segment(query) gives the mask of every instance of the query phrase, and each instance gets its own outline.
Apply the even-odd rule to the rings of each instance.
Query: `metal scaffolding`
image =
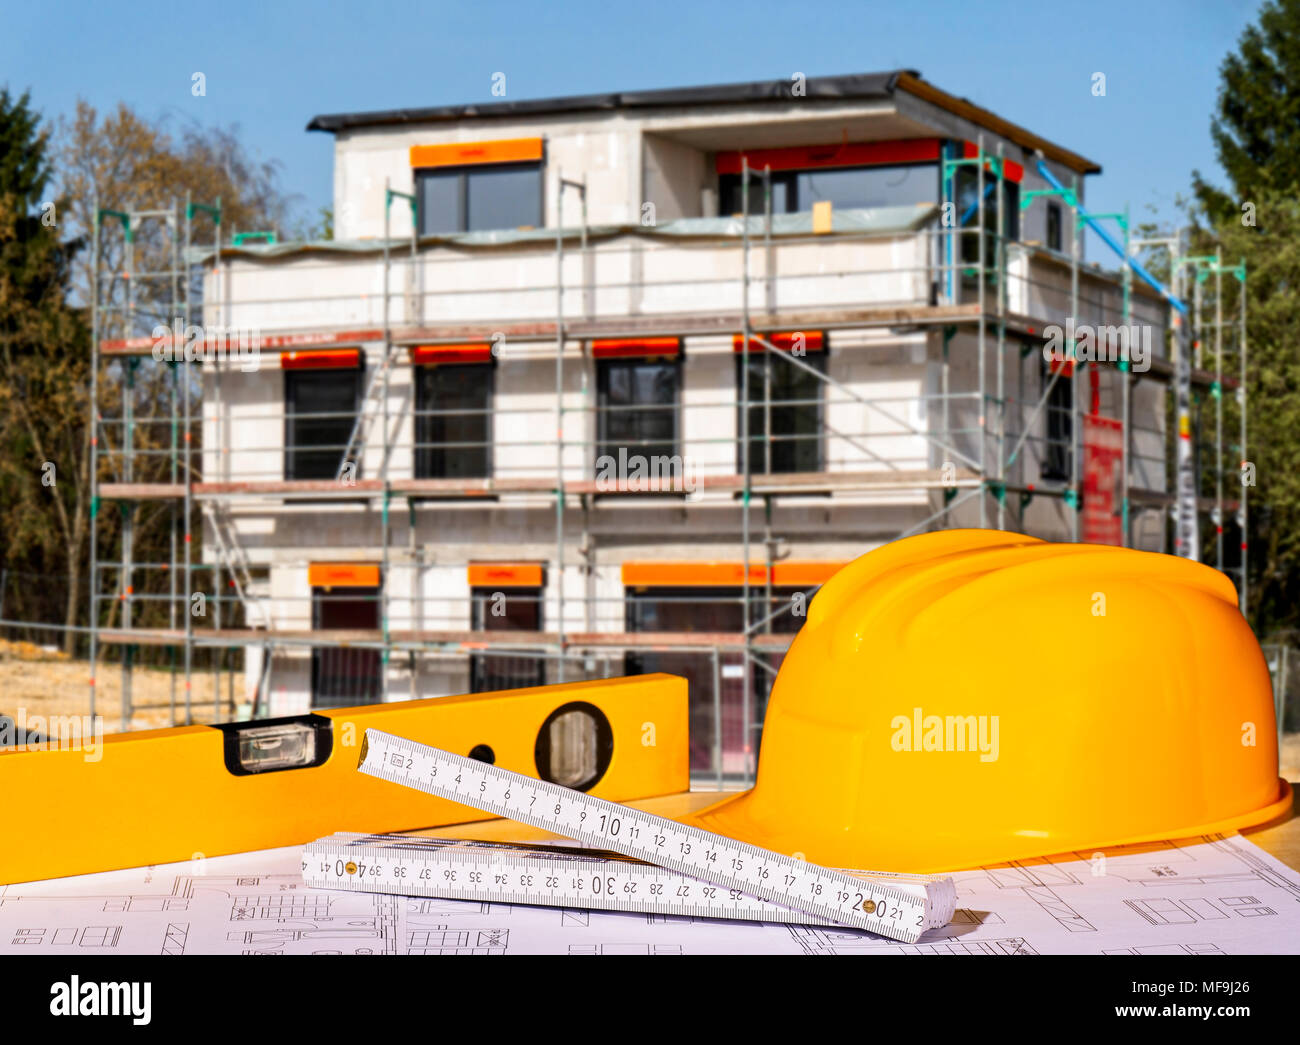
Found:
[[[220,704],[222,659],[233,689],[234,651],[261,650],[251,714],[265,714],[275,656],[322,648],[379,652],[385,688],[393,656],[466,658],[476,651],[523,654],[551,663],[557,681],[635,651],[696,652],[712,660],[715,746],[722,744],[721,657],[740,655],[745,778],[750,779],[775,662],[792,637],[773,628],[791,605],[778,605],[775,578],[780,545],[772,524],[774,501],[815,491],[875,494],[906,491],[923,498],[922,517],[896,536],[945,527],[959,511],[973,511],[980,526],[1021,528],[1036,498],[1057,498],[1075,541],[1082,537],[1089,433],[1109,429],[1099,404],[1101,374],[1118,374],[1119,542],[1132,545],[1135,512],[1176,508],[1176,498],[1149,480],[1155,458],[1137,453],[1132,401],[1139,383],[1178,381],[1214,400],[1213,498],[1198,495],[1192,508],[1214,520],[1216,566],[1235,575],[1246,610],[1245,497],[1229,498],[1225,486],[1223,392],[1233,387],[1241,409],[1240,460],[1245,461],[1245,270],[1211,258],[1174,257],[1172,271],[1196,270],[1191,326],[1214,332],[1212,368],[1182,348],[1138,375],[1126,355],[1111,363],[1081,357],[1073,337],[1036,396],[1025,392],[1026,360],[1042,344],[1045,318],[1117,313],[1127,331],[1134,319],[1132,274],[1149,279],[1131,252],[1154,243],[1130,239],[1127,214],[1088,215],[1080,205],[1077,184],[1023,193],[1014,205],[1001,148],[986,152],[982,138],[972,150],[954,142],[941,156],[938,220],[914,232],[927,258],[919,277],[931,288],[928,300],[854,311],[814,306],[793,314],[776,308],[781,276],[775,275],[771,174],[742,164],[739,225],[739,308],[716,316],[596,316],[585,180],[555,177],[555,322],[518,324],[520,339],[555,340],[555,469],[552,475],[486,479],[408,479],[388,474],[396,419],[389,412],[389,374],[413,345],[465,341],[515,336],[509,323],[430,327],[424,323],[425,291],[416,196],[385,187],[381,355],[371,371],[346,444],[317,448],[340,452],[336,480],[255,479],[232,465],[232,422],[222,416],[221,364],[199,363],[185,352],[173,353],[168,416],[137,416],[134,387],[142,319],[133,289],[144,279],[171,279],[169,311],[190,327],[192,266],[206,266],[209,254],[195,260],[192,221],[198,214],[212,219],[211,280],[204,316],[219,318],[235,305],[222,285],[221,201],[153,211],[96,211],[92,362],[91,713],[95,709],[94,667],[102,645],[121,647],[123,728],[132,720],[130,677],[141,644],[168,648],[173,674],[183,674],[184,708],[172,701],[172,722],[192,722],[191,685],[195,650],[229,651],[213,658],[214,720],[235,710]],[[718,404],[737,408],[737,474],[704,477],[702,488],[732,492],[739,506],[740,631],[726,634],[613,631],[599,626],[600,603],[589,582],[597,558],[588,519],[601,489],[592,481],[587,442],[565,441],[566,415],[596,418],[586,377],[591,337],[686,336],[735,331],[739,346],[738,398]],[[490,495],[548,499],[554,508],[553,626],[537,633],[393,626],[390,577],[425,565],[419,556],[394,559],[392,507],[405,499],[411,542],[418,499]],[[235,503],[326,499],[363,500],[380,508],[379,629],[345,634],[276,627],[230,511]],[[901,411],[908,404],[870,396],[810,364],[775,336],[795,316],[816,330],[899,329],[936,333],[942,340],[938,395],[921,394],[928,420],[913,424]],[[862,433],[836,430],[826,418],[814,438],[838,440],[878,467],[783,474],[772,469],[772,383],[781,366],[813,376],[822,397],[836,396],[889,428]],[[1059,382],[1070,379],[1068,478],[1054,485],[1027,474],[1028,449],[1046,441],[1035,433]],[[1060,200],[1072,216],[1069,257],[1009,235],[1012,206],[1028,210],[1041,196]],[[170,560],[164,563],[134,562],[134,521],[139,503],[158,500],[170,503]],[[395,328],[390,318],[394,258],[388,215],[395,198],[408,202],[412,217],[404,324]],[[1101,219],[1114,220],[1124,234],[1118,279],[1083,270],[1083,229]],[[105,221],[120,223],[125,239],[124,300],[100,300],[99,241]],[[133,231],[148,218],[164,220],[171,233],[172,267],[160,272],[134,271]],[[120,560],[100,559],[96,518],[109,499],[123,506]],[[565,614],[569,545],[579,550],[584,630],[575,631]],[[99,400],[105,363],[121,366],[121,416],[103,416]],[[575,340],[584,358],[580,402],[567,403],[564,354]],[[926,448],[921,468],[875,448],[889,438],[911,440]],[[974,388],[954,392],[960,358],[963,334],[974,339]],[[752,461],[751,408],[764,410],[764,461]],[[141,627],[134,607],[163,601],[167,626]],[[1240,564],[1229,562],[1223,525],[1231,512],[1242,537]],[[1225,318],[1222,278],[1229,273],[1241,285],[1237,315]],[[366,448],[379,447],[379,475],[349,479]],[[1224,329],[1235,330],[1241,378],[1225,373]],[[167,591],[138,592],[134,578],[167,571]],[[194,563],[195,515],[206,523],[206,564]],[[566,287],[565,260],[575,242],[584,278]],[[565,192],[580,196],[581,224],[564,227]],[[206,373],[211,401],[196,419],[191,398]],[[167,445],[137,439],[142,425],[167,425]],[[750,214],[750,182],[763,186],[764,213]],[[751,385],[750,351],[761,359],[762,396]],[[575,481],[567,448],[583,453],[584,477]],[[1067,270],[1069,283],[1040,279],[1034,273]],[[962,428],[961,406],[974,404],[974,425]],[[1201,443],[1190,424],[1174,445]],[[195,616],[195,599],[213,604],[211,614]],[[760,281],[763,305],[755,311],[750,293]],[[207,571],[210,594],[196,584],[196,571]],[[200,475],[195,455],[218,472]],[[806,243],[830,242],[816,227]],[[764,258],[759,278],[750,254]],[[117,601],[120,624],[105,607]],[[102,574],[115,574],[109,595]],[[413,394],[403,412],[415,417]]]

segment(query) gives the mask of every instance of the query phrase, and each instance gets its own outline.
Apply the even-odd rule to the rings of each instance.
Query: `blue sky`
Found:
[[[313,114],[491,100],[492,74],[505,72],[508,99],[750,80],[912,68],[939,85],[1100,163],[1105,171],[1087,184],[1090,207],[1110,212],[1130,202],[1135,220],[1149,217],[1148,204],[1171,221],[1175,196],[1187,193],[1193,168],[1221,179],[1208,133],[1220,62],[1258,12],[1258,0],[1094,1],[1077,20],[1050,3],[907,0],[812,4],[748,0],[744,3],[483,2],[284,2],[189,4],[143,0],[43,4],[0,0],[0,84],[32,91],[35,105],[50,118],[71,113],[79,95],[104,109],[123,99],[146,116],[240,127],[244,139],[260,156],[280,160],[282,181],[305,218],[330,202],[332,182],[331,136],[303,130]],[[206,97],[191,96],[191,76],[198,70],[206,76]],[[1092,96],[1093,73],[1106,73],[1106,97]]]

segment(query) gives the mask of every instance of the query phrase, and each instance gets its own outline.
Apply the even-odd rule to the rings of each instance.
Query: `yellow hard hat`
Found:
[[[1010,532],[958,529],[921,535],[883,546],[842,568],[812,600],[807,619],[781,665],[767,710],[755,787],[686,818],[706,829],[827,866],[931,873],[1075,850],[1088,856],[1103,846],[1203,835],[1263,823],[1290,809],[1291,788],[1278,778],[1275,716],[1268,668],[1226,576],[1211,568],[1172,556],[1106,546],[1047,542]]]

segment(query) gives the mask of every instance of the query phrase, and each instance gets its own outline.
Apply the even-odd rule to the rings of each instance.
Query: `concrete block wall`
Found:
[[[554,504],[545,496],[480,503],[427,503],[394,512],[386,586],[391,629],[460,630],[470,625],[468,561],[537,561],[547,566],[542,627],[555,630],[563,590],[565,631],[622,631],[625,623],[621,563],[634,559],[739,560],[740,508],[730,491],[700,491],[668,506],[611,497],[565,511],[563,571],[556,562]],[[335,135],[335,232],[340,240],[368,240],[383,234],[383,189],[412,190],[411,145],[533,136],[545,137],[543,224],[554,225],[558,176],[586,179],[589,224],[639,224],[651,203],[655,222],[710,216],[708,194],[718,186],[711,152],[682,139],[716,125],[809,128],[803,110],[739,107],[724,113],[610,113],[351,130]],[[825,421],[844,436],[825,436],[827,467],[846,470],[937,468],[950,457],[924,436],[941,428],[939,331],[832,330],[828,374],[862,398],[894,400],[874,409],[831,387]],[[735,311],[741,307],[741,252],[735,239],[705,241],[623,234],[592,240],[585,258],[565,242],[563,309],[568,318]],[[308,253],[272,259],[229,257],[209,283],[212,322],[263,333],[380,328],[385,317],[382,262],[379,254]],[[750,309],[804,309],[929,303],[933,241],[927,233],[775,242],[770,263],[759,239],[750,253]],[[394,325],[552,320],[556,310],[554,245],[546,240],[490,250],[445,246],[422,250],[414,263],[394,250],[387,315]],[[277,628],[310,626],[309,561],[379,561],[381,526],[377,505],[331,502],[329,506],[261,503],[231,509],[250,559],[271,569],[267,596]],[[779,553],[794,559],[849,560],[922,521],[943,505],[939,490],[781,498],[771,507],[770,530]],[[555,470],[554,344],[519,340],[504,343],[496,365],[494,475],[501,477],[553,477]],[[217,447],[218,423],[232,453],[205,452],[205,477],[279,478],[282,470],[283,376],[270,360],[256,374],[222,373],[220,406],[205,406],[204,447]],[[735,473],[736,370],[730,335],[684,339],[681,446],[701,476]],[[563,425],[565,478],[590,476],[595,436],[595,364],[573,343],[566,346]],[[1069,306],[1069,267],[1013,250],[1010,310],[1062,323]],[[420,656],[414,668],[398,653],[388,668],[388,687],[393,698],[461,692],[470,684],[464,656]],[[401,365],[389,375],[390,478],[413,474],[413,371]],[[272,714],[303,710],[309,697],[306,654],[277,654],[272,686]],[[1153,381],[1136,385],[1133,416],[1150,420],[1152,432],[1134,438],[1154,474],[1163,458],[1163,390]],[[906,106],[914,125],[997,149],[998,138],[911,98]],[[1041,394],[1038,360],[1006,345],[1007,395],[1023,386],[1026,411]],[[978,460],[980,404],[970,396],[950,403],[949,424],[965,434],[944,437]],[[1071,518],[1059,499],[1039,497],[1026,513],[1026,528],[1051,538],[1068,536]],[[951,389],[973,391],[979,357],[973,336],[965,330],[951,342]],[[1118,288],[1085,271],[1081,282],[1099,303],[1079,319],[1118,324]],[[1022,215],[1022,239],[1044,241],[1046,208],[1039,204]],[[1140,291],[1134,294],[1134,314],[1164,325],[1163,304]],[[1028,156],[1004,141],[1008,156],[1026,164],[1023,190],[1047,187]],[[1037,483],[1042,441],[1026,446],[1019,469]],[[380,475],[378,430],[368,440],[362,474]],[[409,210],[394,206],[391,235],[409,236]],[[753,510],[753,555],[762,554],[763,509]],[[565,195],[564,225],[578,225],[578,198]],[[620,653],[592,657],[597,674],[622,661]],[[955,513],[957,525],[979,522],[973,502]],[[1154,541],[1159,521],[1143,514],[1138,527]],[[993,349],[985,345],[989,390],[995,389]],[[369,368],[379,365],[379,344],[365,344]],[[845,117],[864,118],[872,107],[848,105]],[[211,372],[205,374],[205,405],[216,392]],[[1065,244],[1071,237],[1069,208],[1063,208]],[[1053,163],[1055,175],[1069,185],[1071,174]]]
[[[343,239],[379,238],[383,235],[385,182],[394,190],[412,193],[415,181],[410,163],[410,146],[532,137],[545,138],[544,222],[553,225],[558,177],[586,180],[588,219],[593,223],[630,223],[638,220],[643,193],[642,142],[640,127],[620,114],[580,114],[560,119],[549,117],[517,120],[463,121],[458,124],[409,128],[360,128],[335,135],[335,197],[336,237]],[[410,234],[410,210],[395,206],[390,215],[392,236],[405,236]],[[565,199],[566,225],[579,225],[579,201],[573,193]]]

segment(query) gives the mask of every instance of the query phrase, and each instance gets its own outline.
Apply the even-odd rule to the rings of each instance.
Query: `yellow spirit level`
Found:
[[[687,682],[678,676],[654,675],[326,710],[290,718],[147,731],[104,737],[93,761],[83,751],[48,742],[0,752],[0,789],[11,806],[29,810],[0,847],[0,883],[11,883],[306,843],[338,830],[379,833],[465,823],[483,815],[459,803],[391,785],[356,773],[359,746],[367,728],[376,728],[595,795],[620,800],[686,792],[689,788]]]

